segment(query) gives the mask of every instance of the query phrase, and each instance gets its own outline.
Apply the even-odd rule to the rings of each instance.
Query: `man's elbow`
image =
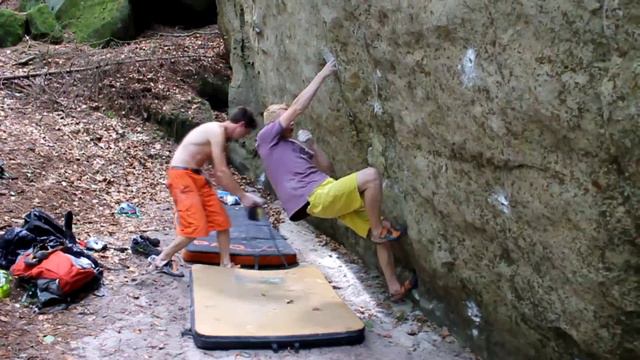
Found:
[[[321,163],[316,165],[320,170],[326,174],[331,175],[334,173],[334,168],[332,163],[328,162],[326,163]]]
[[[333,175],[335,173],[335,169],[334,169],[333,165],[327,165],[325,169],[325,173],[329,175]]]

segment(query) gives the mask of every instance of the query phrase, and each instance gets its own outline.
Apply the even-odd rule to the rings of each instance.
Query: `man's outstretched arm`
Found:
[[[293,121],[307,108],[325,79],[335,72],[337,68],[335,60],[330,60],[324,67],[314,78],[311,82],[295,99],[283,115],[278,119],[283,127],[283,128],[287,128],[290,124]]]

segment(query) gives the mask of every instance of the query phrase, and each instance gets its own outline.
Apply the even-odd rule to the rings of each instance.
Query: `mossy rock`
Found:
[[[47,40],[52,43],[58,43],[62,42],[63,38],[62,30],[55,18],[53,13],[46,4],[42,4],[30,10],[27,14],[27,20],[31,35],[34,40]]]
[[[44,4],[44,0],[21,0],[20,3],[19,7],[20,11],[25,12],[27,12],[34,8]]]
[[[5,9],[0,9],[0,47],[6,47],[13,46],[20,43],[25,33],[25,26],[26,18],[24,15]]]
[[[91,44],[97,46],[103,45],[113,39],[125,40],[133,38],[134,34],[133,18],[128,0],[65,0],[55,12],[55,16],[63,27],[67,28],[73,32],[77,41]]]

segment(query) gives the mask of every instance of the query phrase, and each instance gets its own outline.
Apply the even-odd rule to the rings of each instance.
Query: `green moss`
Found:
[[[27,17],[28,25],[31,33],[31,37],[35,40],[47,40],[53,43],[59,43],[63,41],[63,36],[61,28],[57,22],[54,15],[46,4],[41,4],[28,12]]]
[[[19,7],[20,11],[25,12],[27,12],[36,7],[45,3],[44,2],[43,0],[21,0],[20,3]]]
[[[63,26],[70,29],[74,34],[77,41],[91,43],[97,45],[101,45],[113,38],[122,40],[129,39],[134,35],[133,30],[133,24],[129,2],[128,0],[66,0],[56,12],[56,16]]]
[[[0,9],[0,47],[6,47],[13,46],[20,43],[25,33],[25,16],[9,10],[4,9]]]

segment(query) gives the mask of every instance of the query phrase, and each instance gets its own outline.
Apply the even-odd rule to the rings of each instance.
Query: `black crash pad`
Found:
[[[277,231],[271,227],[270,223],[265,219],[257,221],[253,221],[248,218],[246,208],[239,206],[226,206],[232,225],[230,232],[231,243],[230,252],[232,262],[243,266],[266,267],[283,267],[297,264],[297,256],[295,251]],[[211,264],[220,264],[220,258],[216,235],[214,231],[209,237],[196,239],[183,251],[183,258],[188,262]]]

